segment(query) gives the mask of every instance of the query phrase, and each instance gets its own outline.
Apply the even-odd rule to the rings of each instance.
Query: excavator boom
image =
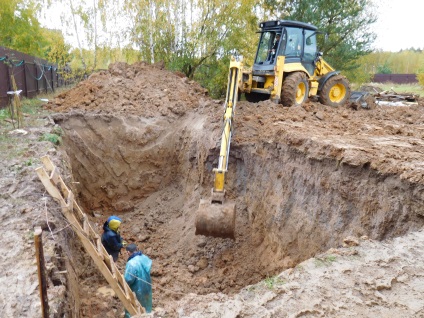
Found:
[[[235,225],[235,203],[225,201],[225,176],[228,169],[228,163],[232,133],[232,125],[236,105],[238,97],[238,84],[241,78],[242,70],[242,62],[233,56],[231,59],[225,104],[224,105],[223,127],[221,137],[220,152],[218,162],[218,167],[213,169],[215,174],[214,185],[211,192],[211,198],[206,200],[202,199],[199,204],[199,208],[196,215],[196,235],[201,235],[225,238],[230,238],[234,239]]]

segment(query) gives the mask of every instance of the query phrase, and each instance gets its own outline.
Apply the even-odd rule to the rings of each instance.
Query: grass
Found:
[[[273,276],[271,277],[267,277],[264,281],[264,282],[268,289],[274,289],[277,285],[281,285],[285,283],[286,282],[279,277],[277,276]]]
[[[401,94],[417,94],[423,97],[424,97],[424,87],[418,84],[419,83],[413,84],[405,84],[385,83],[369,83],[363,85],[371,85],[379,88],[383,90],[384,91],[388,91],[392,90],[396,93]],[[352,88],[355,90],[359,90],[359,88],[352,84]]]
[[[1,130],[0,132],[0,156],[1,160],[9,160],[16,157],[21,156],[28,150],[28,145],[31,141],[25,138],[21,138],[19,142],[19,146],[17,146],[17,143],[16,138],[18,137],[13,137],[6,134],[8,133],[1,133]]]
[[[393,89],[396,93],[408,93],[419,94],[420,96],[424,96],[424,87],[423,87],[418,84],[401,84],[386,83],[382,84],[378,84],[380,85],[378,86],[384,90],[389,90]]]
[[[37,113],[41,110],[42,106],[45,102],[42,101],[37,98],[35,98],[29,99],[26,98],[22,99],[22,111],[27,114],[31,114],[33,115]]]
[[[316,267],[319,267],[328,266],[335,261],[336,261],[336,256],[334,255],[327,255],[323,258],[315,258],[314,262]]]
[[[44,133],[39,139],[39,141],[49,141],[55,145],[59,145],[61,142],[61,136],[55,133]]]

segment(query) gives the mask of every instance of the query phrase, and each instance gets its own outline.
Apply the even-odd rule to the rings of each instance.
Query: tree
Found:
[[[47,60],[53,63],[57,64],[59,69],[63,69],[72,59],[72,55],[70,54],[71,46],[65,42],[64,38],[61,31],[55,30],[43,29],[42,32],[43,36],[46,40],[47,44],[44,48],[44,54]]]
[[[385,63],[377,66],[377,73],[382,74],[392,74],[392,71],[387,62]]]
[[[164,61],[167,67],[172,70],[182,71],[187,77],[199,80],[202,84],[215,92],[224,90],[228,71],[228,63],[224,67],[220,64],[228,62],[230,52],[237,48],[240,54],[246,53],[249,57],[253,56],[256,36],[257,21],[254,11],[254,0],[208,0],[175,1],[163,0],[126,0],[125,10],[130,18],[131,41],[139,51],[144,60],[151,62]],[[218,77],[220,85],[215,84]],[[217,89],[219,85],[222,89]]]
[[[43,49],[47,42],[43,36],[41,31],[42,29],[36,16],[39,9],[39,7],[34,1],[28,0],[24,1],[14,0],[0,0],[0,45],[31,55],[34,55],[40,57],[45,57],[44,54]]]
[[[370,29],[371,25],[376,21],[376,17],[373,11],[373,3],[369,0],[341,0],[337,1],[325,0],[288,0],[284,2],[284,8],[288,13],[287,19],[297,20],[310,23],[316,25],[325,36],[318,37],[318,44],[321,50],[324,54],[324,58],[334,67],[348,72],[350,78],[355,77],[354,71],[358,69],[360,65],[357,61],[359,57],[369,54],[372,50],[371,45],[377,36]]]

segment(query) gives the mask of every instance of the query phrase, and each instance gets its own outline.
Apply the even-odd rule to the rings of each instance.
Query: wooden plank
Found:
[[[47,155],[40,157],[41,162],[44,164],[44,165],[47,171],[51,172],[54,168],[55,167],[51,160],[50,161],[50,157]]]
[[[136,299],[135,296],[128,298],[128,294],[129,287],[125,281],[119,282],[117,276],[119,273],[111,256],[103,257],[106,252],[100,241],[100,249],[103,253],[99,253],[99,236],[91,227],[86,217],[74,199],[72,205],[65,201],[61,193],[53,183],[46,171],[41,167],[36,169],[38,175],[43,184],[51,196],[58,200],[62,208],[63,213],[70,223],[81,241],[86,250],[93,260],[97,267],[113,289],[120,300],[131,315],[135,315],[139,313],[145,312],[143,308]],[[54,166],[46,155],[42,160],[50,171],[54,171]],[[91,242],[90,238],[86,236],[86,231],[95,233],[95,237],[97,242],[97,247]],[[59,175],[58,176],[60,185],[62,189],[68,189]],[[68,190],[63,192],[68,199],[72,196],[71,192]],[[81,220],[84,220],[83,225],[79,224]],[[76,209],[79,215],[74,213]]]
[[[49,309],[47,293],[47,282],[45,265],[43,249],[42,235],[42,231],[41,227],[36,227],[34,233],[34,241],[36,253],[36,257],[38,272],[39,287],[41,303],[42,314],[42,318],[49,318]]]
[[[130,295],[131,293],[128,287],[128,285],[125,280],[123,275],[119,272],[117,272],[117,275],[118,281],[121,285],[122,286],[127,297],[127,299],[130,299]]]
[[[116,278],[116,268],[115,264],[113,260],[113,257],[110,255],[109,254],[110,268],[111,272],[114,278],[115,280]]]
[[[82,231],[76,231],[76,233],[79,237],[85,248],[94,261],[98,268],[109,284],[114,290],[116,294],[123,304],[125,308],[129,311],[131,315],[135,315],[137,311],[136,308],[138,304],[131,303],[126,297],[125,293],[119,285],[116,279],[112,273],[100,257],[98,257],[96,249],[92,243],[84,236]],[[76,223],[77,221],[74,215],[72,220],[68,220],[72,223]],[[110,255],[110,259],[113,263],[113,260]]]
[[[61,201],[62,196],[61,195],[60,191],[51,183],[49,177],[47,173],[44,169],[43,167],[40,167],[35,169],[40,179],[48,192],[51,196],[57,200]]]
[[[67,199],[67,206],[70,211],[73,211],[74,197],[73,192],[71,191],[69,191]]]
[[[103,261],[104,259],[104,255],[103,257],[102,249],[101,249],[103,245],[102,246],[101,239],[100,237],[97,237],[96,241],[97,247],[97,251],[100,258],[102,258]]]
[[[90,232],[89,231],[89,226],[87,217],[84,213],[83,218],[83,229],[84,233],[86,233],[89,237]]]

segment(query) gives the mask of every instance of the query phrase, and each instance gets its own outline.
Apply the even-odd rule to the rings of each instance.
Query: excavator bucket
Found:
[[[195,234],[216,237],[234,239],[235,225],[235,203],[227,202],[223,203],[215,202],[211,202],[211,200],[202,200],[200,202],[195,221],[196,230]]]
[[[376,100],[374,96],[367,92],[361,91],[352,91],[349,102],[350,102],[350,107],[351,107],[357,110],[358,109],[362,108],[367,109],[374,109],[376,106]]]

